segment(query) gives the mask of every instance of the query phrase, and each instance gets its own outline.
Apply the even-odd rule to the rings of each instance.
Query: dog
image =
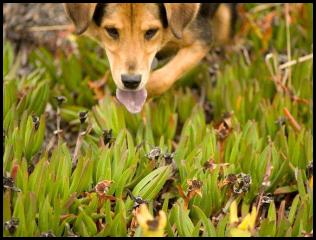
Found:
[[[132,113],[137,113],[141,111],[148,95],[153,96],[162,94],[170,88],[177,80],[201,61],[214,45],[228,43],[232,35],[233,23],[236,17],[236,4],[202,3],[65,3],[64,7],[67,14],[73,23],[77,34],[86,34],[100,43],[105,50],[109,61],[113,79],[117,87],[116,94],[117,99]],[[155,59],[168,56],[174,54],[173,58],[161,68],[151,71]]]

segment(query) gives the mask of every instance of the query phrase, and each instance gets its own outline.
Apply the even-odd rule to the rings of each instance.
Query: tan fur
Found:
[[[200,7],[200,3],[189,3],[185,4],[177,3],[167,3],[163,4],[165,5],[167,16],[168,21],[171,29],[174,34],[178,39],[182,38],[183,32],[185,28],[196,16]]]
[[[87,3],[80,4],[72,3],[68,3],[64,5],[65,10],[68,15],[74,23],[76,27],[76,31],[78,35],[84,32],[88,27],[92,18],[94,11],[95,11],[96,3],[91,3],[93,4]]]
[[[217,33],[213,36],[215,36],[215,41],[217,45],[227,44],[231,38],[230,39],[231,25],[231,13],[227,5],[223,4],[222,3],[219,7],[219,8],[215,14],[213,21],[214,33]]]
[[[142,81],[139,87],[140,90],[148,81],[150,72],[151,64],[156,54],[166,41],[168,34],[163,28],[159,20],[158,9],[152,4],[109,4],[107,11],[109,14],[103,20],[100,28],[93,23],[91,23],[86,33],[87,34],[100,42],[105,49],[110,63],[112,75],[115,82],[119,88],[123,89],[124,87],[121,81],[121,74],[142,74]],[[113,40],[107,33],[105,29],[107,27],[109,28],[114,27],[119,30],[120,40]],[[159,30],[155,36],[149,41],[144,41],[144,33],[150,28],[158,28]]]
[[[117,3],[112,3],[107,5],[106,10],[107,15],[103,19],[100,27],[95,24],[91,19],[90,12],[95,6],[87,4],[76,4],[81,6],[66,5],[66,10],[79,32],[86,28],[85,34],[97,40],[105,49],[109,60],[113,78],[118,88],[124,89],[121,79],[121,74],[142,74],[142,80],[138,90],[146,86],[150,95],[158,95],[169,89],[177,79],[196,65],[206,55],[210,48],[195,37],[187,27],[196,16],[200,6],[198,3],[182,4],[176,4],[164,3],[169,27],[164,29],[159,18],[159,9],[155,4],[127,3],[123,4]],[[175,57],[163,67],[151,73],[151,64],[157,52],[164,48],[175,48],[179,49]],[[215,31],[220,31],[218,40],[224,40],[228,37],[228,32],[222,28],[228,24],[229,17],[225,8],[221,8],[216,18],[220,26]],[[105,29],[108,28],[117,28],[120,36],[119,40],[112,39]],[[143,38],[146,31],[154,28],[159,30],[152,39],[148,41]]]
[[[188,47],[182,48],[178,51],[176,56],[162,68],[155,71],[151,74],[150,80],[147,85],[147,89],[150,95],[157,95],[161,94],[167,90],[173,85],[175,81],[179,79],[183,74],[191,69],[199,63],[207,53],[209,50],[209,48],[197,42]]]

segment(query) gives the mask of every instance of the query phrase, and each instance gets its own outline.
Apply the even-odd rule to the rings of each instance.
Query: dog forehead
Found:
[[[105,11],[105,17],[112,18],[126,18],[146,21],[151,19],[155,19],[159,18],[159,8],[158,4],[154,3],[145,3],[147,4],[139,3],[110,3],[105,5],[104,13]]]

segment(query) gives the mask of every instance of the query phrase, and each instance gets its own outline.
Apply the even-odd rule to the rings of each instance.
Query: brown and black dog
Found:
[[[119,101],[132,113],[140,112],[147,97],[147,90],[150,95],[158,95],[169,89],[174,83],[178,79],[199,63],[202,58],[207,54],[214,44],[221,44],[227,42],[231,37],[232,23],[235,17],[235,4],[203,3],[70,3],[65,5],[66,12],[76,27],[77,34],[85,33],[99,42],[104,47],[110,63],[112,75],[117,87],[116,95]],[[165,66],[151,72],[151,67],[156,55],[162,56],[177,50],[174,56]]]

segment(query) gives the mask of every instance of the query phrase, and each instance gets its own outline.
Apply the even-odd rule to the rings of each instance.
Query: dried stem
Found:
[[[279,69],[282,70],[286,68],[288,68],[296,64],[301,63],[308,60],[313,59],[313,53],[310,54],[302,57],[301,57],[296,60],[292,60],[285,63],[279,66]]]
[[[36,26],[28,28],[27,31],[33,32],[44,31],[59,31],[70,30],[72,27],[72,25],[54,25],[50,26]]]
[[[286,24],[286,28],[287,46],[287,57],[290,62],[291,60],[291,47],[290,30],[289,26],[290,24],[289,7],[289,3],[285,3],[285,12]],[[288,71],[288,86],[291,86],[291,68],[289,68]],[[287,82],[282,83],[284,84]]]
[[[285,108],[283,109],[286,117],[289,121],[291,125],[294,129],[295,131],[299,132],[301,129],[300,125],[299,125],[295,119],[288,110],[289,109]]]
[[[60,143],[61,139],[61,133],[63,132],[60,127],[61,117],[60,111],[60,107],[58,105],[57,110],[57,121],[56,119],[57,123],[57,131],[56,129],[55,134],[59,135],[58,136],[58,144]]]
[[[269,9],[275,7],[280,6],[284,3],[265,3],[267,4],[262,4],[255,7],[250,10],[251,13],[255,13]]]
[[[89,134],[90,130],[91,132],[92,126],[89,125],[86,131],[83,131],[82,128],[82,124],[80,124],[80,128],[77,139],[75,148],[73,156],[73,167],[76,167],[77,163],[77,159],[80,148],[83,142],[83,137],[88,134]]]
[[[234,196],[236,195],[231,195],[229,199],[225,205],[224,208],[220,209],[215,215],[212,219],[217,221],[215,222],[217,222],[225,215],[223,214],[227,214],[228,211],[231,205],[231,204],[234,200],[238,201],[239,197]]]

